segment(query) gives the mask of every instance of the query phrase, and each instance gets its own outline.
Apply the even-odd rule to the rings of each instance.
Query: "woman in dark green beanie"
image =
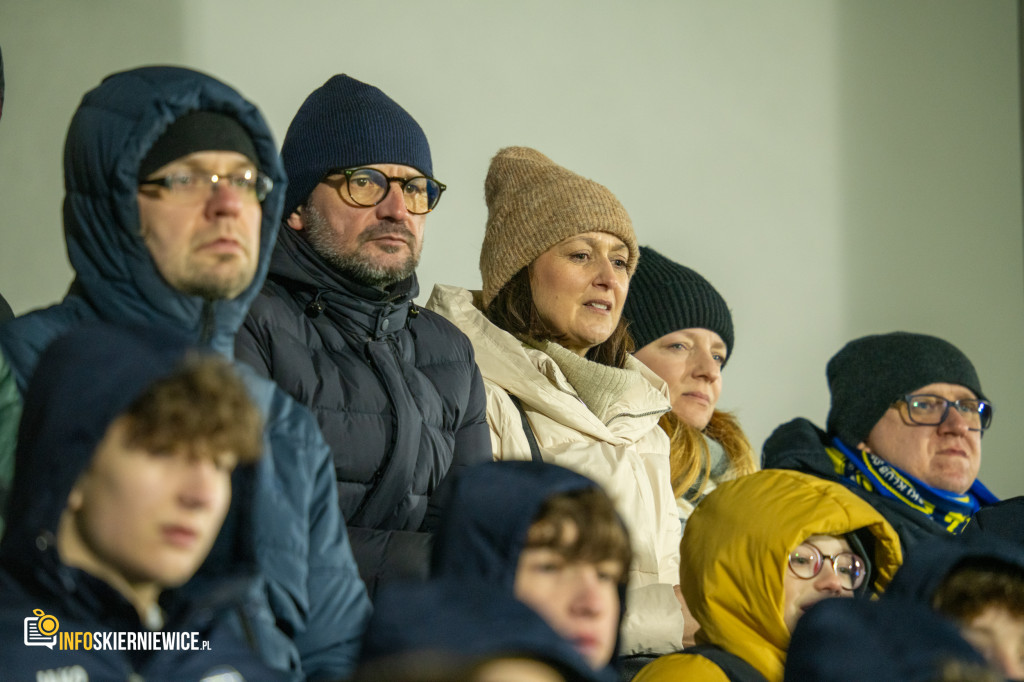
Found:
[[[662,416],[660,424],[669,436],[671,444],[670,461],[673,487],[683,525],[696,505],[719,482],[755,471],[757,467],[749,441],[733,415],[716,409],[722,386],[722,371],[733,349],[734,335],[731,314],[720,293],[700,274],[667,258],[650,247],[642,246],[639,266],[632,280],[623,315],[629,322],[629,329],[638,349],[634,355],[667,382],[672,399],[672,411]]]

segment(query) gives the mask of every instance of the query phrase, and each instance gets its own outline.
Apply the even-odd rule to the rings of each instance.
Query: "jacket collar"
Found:
[[[630,383],[618,399],[604,408],[601,414],[595,414],[586,406],[558,363],[549,355],[541,350],[528,346],[512,335],[490,322],[478,307],[480,300],[479,293],[451,286],[437,285],[431,295],[426,307],[446,317],[470,338],[483,377],[507,392],[518,396],[526,406],[570,428],[602,441],[620,443],[639,440],[655,427],[662,414],[670,409],[667,385],[657,375],[633,358],[627,359],[627,370],[641,374],[641,378]]]
[[[285,226],[282,230],[270,266],[270,278],[275,281],[287,282],[287,286],[298,290],[307,315],[314,318],[323,314],[341,329],[365,337],[380,339],[405,327],[415,296],[420,292],[415,274],[384,289],[360,283],[329,266],[296,231]]]

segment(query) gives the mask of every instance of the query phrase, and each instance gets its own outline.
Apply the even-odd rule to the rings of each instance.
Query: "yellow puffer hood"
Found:
[[[891,525],[872,507],[843,485],[798,472],[787,470],[765,470],[721,484],[699,504],[687,524],[681,546],[680,582],[688,607],[701,626],[697,641],[714,644],[744,659],[771,680],[781,680],[790,634],[783,620],[784,575],[789,552],[811,535],[824,534],[840,536],[865,527],[874,537],[873,588],[879,592],[890,582],[902,560],[899,538]]]

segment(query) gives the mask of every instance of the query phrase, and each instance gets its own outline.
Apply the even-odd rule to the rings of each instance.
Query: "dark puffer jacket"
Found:
[[[433,512],[427,513],[432,496],[451,469],[492,459],[483,386],[470,341],[449,321],[412,303],[419,290],[414,275],[386,291],[353,283],[329,267],[294,230],[284,228],[277,244],[266,285],[255,301],[237,340],[236,354],[313,411],[333,452],[341,508],[347,521],[357,562],[371,593],[377,583],[400,577],[426,577]]]
[[[0,347],[22,391],[35,370],[40,353],[56,337],[81,324],[94,320],[175,330],[197,344],[233,356],[235,334],[265,278],[277,233],[286,182],[272,135],[258,109],[225,84],[195,71],[172,67],[147,67],[112,75],[85,96],[72,121],[65,148],[65,182],[64,223],[68,253],[77,277],[62,303],[21,316],[0,326]],[[329,452],[310,413],[270,382],[243,366],[241,373],[265,419],[264,455],[258,467],[253,529],[258,564],[267,581],[265,615],[256,624],[261,653],[270,665],[318,679],[343,677],[352,670],[371,607],[357,571],[338,506]],[[162,279],[140,234],[137,186],[140,161],[171,122],[194,110],[218,111],[235,117],[252,136],[262,171],[272,178],[276,186],[263,203],[259,263],[254,281],[236,299],[211,302],[176,291]]]
[[[188,345],[162,332],[140,334],[109,326],[85,325],[50,345],[27,393],[17,452],[17,473],[10,525],[0,545],[0,649],[3,653],[2,679],[12,681],[50,679],[127,680],[197,680],[234,670],[249,680],[286,679],[263,665],[251,646],[236,636],[235,618],[250,611],[248,601],[259,594],[251,536],[239,538],[239,545],[211,559],[215,565],[203,579],[161,593],[159,602],[164,615],[163,634],[195,633],[198,647],[207,642],[207,650],[117,650],[80,644],[74,649],[37,643],[75,633],[148,632],[137,612],[122,594],[95,576],[62,562],[55,541],[71,488],[94,459],[96,448],[110,424],[150,383],[174,371],[185,356]],[[233,476],[231,508],[237,523],[246,524],[251,519],[254,467],[240,467]],[[26,619],[41,613],[57,620],[57,632],[40,631],[50,637],[26,638]]]

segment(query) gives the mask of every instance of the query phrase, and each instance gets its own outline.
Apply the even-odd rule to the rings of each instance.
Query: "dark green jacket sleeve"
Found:
[[[0,354],[0,536],[2,536],[6,514],[6,507],[12,483],[14,466],[14,456],[19,422],[22,409],[22,401],[11,368],[3,354]]]

